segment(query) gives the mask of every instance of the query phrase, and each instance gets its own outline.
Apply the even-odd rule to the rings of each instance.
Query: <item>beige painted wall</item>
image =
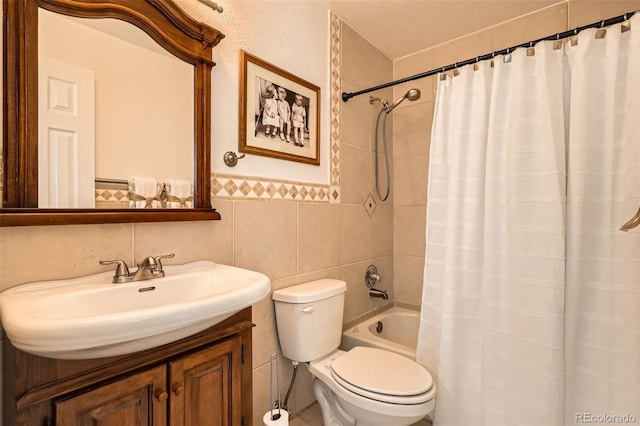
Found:
[[[404,102],[394,113],[394,175],[393,179],[394,197],[394,285],[395,301],[407,303],[421,301],[425,250],[425,235],[429,146],[436,86],[436,77],[430,77],[394,87],[394,98],[401,96],[410,87],[416,87],[422,90],[421,100],[412,103]],[[569,0],[535,12],[394,61],[393,68],[393,78],[398,79],[423,72],[546,36],[640,9],[640,0],[611,1]]]

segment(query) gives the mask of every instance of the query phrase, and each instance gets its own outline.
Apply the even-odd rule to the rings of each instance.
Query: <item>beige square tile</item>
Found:
[[[132,246],[132,224],[106,224],[101,225],[30,226],[26,227],[0,227],[0,282],[3,290],[24,283],[43,280],[73,278],[116,269],[112,266],[101,266],[98,261],[103,260],[121,259],[131,265],[133,259]],[[37,259],[36,266],[33,259]]]
[[[394,203],[396,206],[401,205],[426,205],[427,195],[427,188],[428,168],[429,158],[428,154],[418,154],[411,156],[394,158],[394,177],[393,181],[394,197]]]
[[[342,144],[340,153],[341,161],[341,197],[343,203],[349,203],[358,204],[364,202],[369,193],[370,185],[370,181],[371,159],[369,150],[355,147],[346,144]]]
[[[265,273],[272,281],[296,275],[297,211],[296,203],[280,201],[236,201],[234,205],[234,262],[236,266]]]
[[[371,229],[372,231],[371,219],[364,208],[361,204],[343,204],[341,205],[340,234],[340,263],[344,264],[362,261],[371,257],[371,244],[372,240]]]
[[[347,291],[345,297],[345,301],[343,323],[347,323],[366,313],[371,310],[369,303],[368,289],[364,280],[366,269],[372,262],[368,259],[367,261],[343,265],[340,270],[340,279],[347,283]]]
[[[371,251],[371,256],[374,258],[392,255],[393,253],[393,206],[378,206],[374,212],[372,219],[372,229],[374,233],[372,240]]]
[[[570,0],[568,7],[568,30],[605,19],[611,18],[632,11],[640,10],[640,0]]]
[[[313,426],[323,426],[323,420],[320,405],[316,402],[305,409],[298,415],[309,424]]]
[[[426,206],[399,206],[394,207],[394,254],[401,255],[424,256],[425,252],[425,246]]]
[[[406,57],[394,61],[393,66],[393,79],[397,80],[430,71],[434,68],[434,58],[433,49],[427,49]],[[428,77],[411,81],[394,86],[393,98],[396,99],[403,95],[411,88],[416,88],[421,91],[421,95],[420,99],[415,101],[417,103],[430,101],[435,99],[432,81],[435,77]]]
[[[390,59],[376,48],[372,46],[373,50],[370,54],[372,78],[370,86],[373,86],[393,80],[393,61]]]
[[[432,126],[434,110],[433,102],[430,101],[417,104],[410,103],[405,107],[398,108],[394,113],[394,131],[393,140],[395,157],[429,153]]]
[[[376,266],[381,279],[375,286],[376,289],[387,291],[388,297],[390,297],[386,300],[382,298],[370,297],[368,294],[368,290],[365,285],[366,293],[363,295],[368,302],[368,307],[366,312],[376,310],[394,300],[394,277],[393,256],[386,256],[384,257],[376,258],[372,259],[370,263]],[[363,272],[362,279],[364,283],[364,274]]]
[[[373,110],[378,108],[379,104],[374,107],[369,102],[369,98],[366,94],[351,98],[349,101],[340,103],[340,141],[347,144],[369,150],[371,145],[372,130],[371,121],[371,117]],[[342,91],[352,93],[359,89],[345,81],[342,81]]]
[[[309,371],[306,364],[303,363],[298,366],[297,373],[295,394],[296,392],[296,404],[294,408],[294,412],[304,412],[310,406],[316,402],[316,399],[313,388],[313,377]],[[311,415],[302,417],[311,424],[315,421],[314,417]]]
[[[298,203],[298,275],[339,266],[340,234],[340,206],[332,204],[306,203]]]
[[[526,42],[544,37],[567,30],[567,3],[563,2],[514,19],[500,24],[493,28],[493,50],[499,50]]]
[[[271,398],[270,401],[270,366],[268,363],[253,370],[253,421],[254,425],[263,425],[262,419],[265,413],[271,408],[271,404],[278,399],[277,396],[275,380],[275,366],[273,370],[274,374],[274,380]],[[291,377],[292,369],[291,362],[282,357],[278,359],[279,367],[280,389],[281,393],[280,397],[281,403],[284,403],[287,388]],[[291,406],[295,403],[295,395],[293,392],[287,405]]]
[[[314,272],[306,274],[301,274],[297,276],[297,283],[301,284],[325,278],[340,279],[340,267],[335,267],[337,268],[332,268],[324,270]]]
[[[493,52],[492,45],[492,29],[489,28],[449,42],[437,46],[433,48],[434,60],[434,68],[442,67],[453,64],[456,62],[462,61],[484,54]]]
[[[390,151],[387,156],[384,155],[382,145],[383,143],[381,139],[379,153],[377,156],[373,152],[371,155],[371,159],[372,165],[370,173],[370,191],[378,207],[379,206],[392,206],[394,202],[393,178],[394,162],[393,154]],[[387,199],[383,201],[380,197],[384,197],[387,191],[387,167],[389,167],[389,176],[391,176],[391,187],[388,192]],[[378,184],[379,194],[376,188],[375,165],[373,163],[377,157],[378,165]],[[386,139],[389,147],[393,145],[393,140],[391,135]]]
[[[422,294],[424,270],[424,257],[408,256],[395,255],[394,258],[394,294],[396,302],[405,303],[412,305],[420,305],[422,300]]]
[[[304,420],[300,417],[295,415],[290,419],[289,426],[314,426]],[[321,424],[318,426],[322,426]]]
[[[392,62],[378,50],[343,22],[341,39],[342,43],[341,50],[341,78],[355,86],[361,88],[370,87],[388,81],[392,78]]]
[[[218,263],[233,264],[232,224],[226,222],[224,227],[220,221],[194,221],[196,222],[146,223],[134,223],[134,252],[135,262],[141,262],[144,257],[176,253],[174,258],[163,260],[163,264],[182,264],[197,260],[210,260]],[[232,218],[233,214],[229,213],[228,218]],[[226,202],[231,205],[230,201]]]

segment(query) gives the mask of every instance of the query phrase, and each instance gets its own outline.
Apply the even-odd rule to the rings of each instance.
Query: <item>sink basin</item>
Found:
[[[40,356],[59,359],[90,359],[131,353],[169,343],[191,335],[210,327],[264,298],[270,292],[270,279],[261,273],[206,261],[196,261],[188,264],[164,266],[165,277],[142,281],[118,284],[111,283],[113,272],[107,272],[74,279],[38,282],[21,285],[0,293],[0,318],[9,339],[16,348]]]

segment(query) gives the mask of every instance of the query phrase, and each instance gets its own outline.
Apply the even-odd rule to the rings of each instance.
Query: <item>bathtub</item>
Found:
[[[341,348],[344,350],[349,350],[357,346],[366,346],[379,348],[395,352],[413,360],[416,360],[416,351],[419,323],[419,312],[404,308],[397,307],[393,307],[348,329],[343,332],[342,344]],[[376,330],[379,321],[382,325],[380,333]]]

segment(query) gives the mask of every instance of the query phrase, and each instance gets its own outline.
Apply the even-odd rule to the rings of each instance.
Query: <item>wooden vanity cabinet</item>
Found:
[[[69,361],[48,359],[28,354],[13,348],[5,337],[4,378],[4,425],[112,426],[235,426],[252,425],[251,308],[248,308],[212,328],[174,343],[129,355],[93,360]]]
[[[168,395],[165,390],[166,370],[165,366],[159,366],[149,370],[129,376],[112,383],[67,399],[55,401],[55,424],[59,426],[102,425],[167,425],[167,399]]]

